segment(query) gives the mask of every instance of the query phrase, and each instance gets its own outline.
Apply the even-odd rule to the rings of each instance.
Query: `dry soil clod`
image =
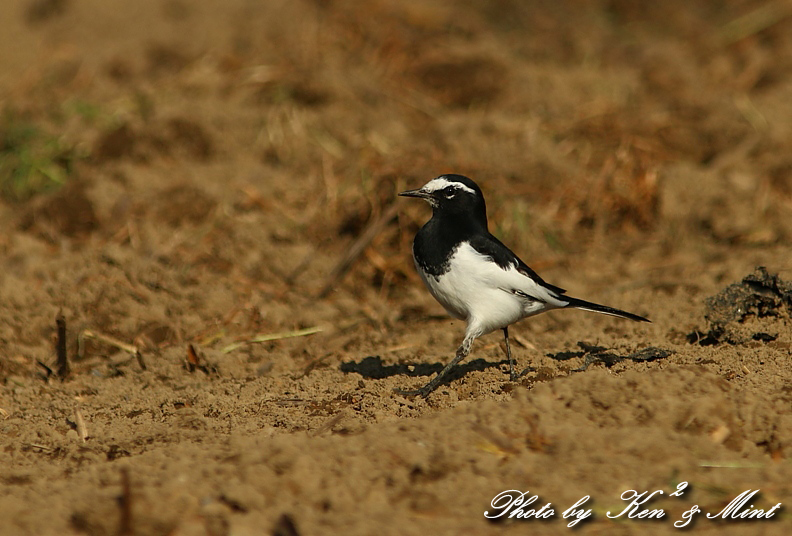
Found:
[[[271,534],[274,536],[299,536],[299,531],[297,530],[295,522],[291,514],[283,513],[273,527]]]
[[[765,267],[759,266],[752,273],[745,276],[740,282],[731,284],[717,294],[706,299],[706,318],[710,324],[708,332],[696,330],[686,336],[689,343],[704,346],[714,345],[724,342],[735,344],[743,342],[743,337],[734,332],[735,325],[742,323],[749,315],[760,318],[780,315],[783,309],[792,310],[792,282],[785,281],[776,274],[770,274]],[[750,336],[753,341],[768,342],[775,340],[778,336],[758,331]]]

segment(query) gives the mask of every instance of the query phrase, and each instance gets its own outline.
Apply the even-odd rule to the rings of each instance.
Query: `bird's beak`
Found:
[[[431,194],[421,189],[416,189],[412,190],[408,190],[398,194],[399,196],[412,197],[427,199],[431,199]]]

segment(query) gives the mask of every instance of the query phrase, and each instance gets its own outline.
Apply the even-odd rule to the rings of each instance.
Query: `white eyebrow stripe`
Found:
[[[423,190],[430,193],[435,191],[440,190],[450,185],[452,185],[462,190],[475,195],[476,192],[471,188],[464,184],[460,182],[454,181],[450,181],[443,177],[439,177],[432,180],[425,185],[422,189]]]

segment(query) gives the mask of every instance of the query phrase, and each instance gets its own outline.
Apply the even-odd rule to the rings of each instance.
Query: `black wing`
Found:
[[[488,232],[487,234],[478,234],[471,238],[469,242],[472,248],[480,254],[488,256],[499,266],[504,269],[515,267],[519,272],[535,281],[539,285],[558,295],[564,294],[566,290],[562,288],[552,285],[546,282],[533,270],[528,266],[515,254],[499,240]]]

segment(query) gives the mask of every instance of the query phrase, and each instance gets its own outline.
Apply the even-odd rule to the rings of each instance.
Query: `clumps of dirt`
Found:
[[[746,316],[754,314],[760,317],[779,315],[779,309],[783,306],[792,307],[792,282],[783,281],[777,274],[770,274],[765,267],[759,266],[753,273],[748,275],[739,283],[732,284],[718,294],[706,300],[708,311],[706,317],[710,324],[724,326],[732,322],[744,320]]]
[[[300,106],[311,108],[319,108],[331,102],[332,98],[331,92],[307,76],[284,73],[274,69],[273,72],[254,82],[256,88],[251,98],[253,104],[264,105],[288,101]]]
[[[646,230],[653,228],[658,220],[660,201],[660,191],[657,171],[646,167],[626,154],[620,154],[604,168],[610,171],[590,180],[590,188],[569,188],[564,196],[568,199],[569,217],[575,225],[585,229],[600,226],[610,229],[633,229]]]
[[[71,238],[82,238],[96,230],[99,226],[99,221],[95,212],[93,203],[85,192],[85,184],[80,181],[70,181],[67,185],[54,193],[35,200],[19,221],[18,228],[23,231],[31,232],[55,243],[60,235]]]
[[[505,67],[494,60],[482,57],[467,57],[428,61],[418,65],[414,71],[414,75],[423,88],[442,104],[454,108],[465,108],[475,105],[486,104],[497,99],[507,84],[508,73]]]
[[[185,118],[175,117],[169,119],[162,124],[147,124],[141,127],[125,123],[100,135],[94,144],[92,154],[97,161],[108,161],[126,158],[144,162],[154,155],[177,156],[182,155],[201,161],[208,161],[213,157],[215,152],[213,140],[206,130],[196,122]]]
[[[565,135],[572,139],[580,139],[591,145],[591,154],[584,156],[588,172],[578,180],[586,185],[582,187],[574,180],[574,186],[566,186],[563,190],[565,218],[576,227],[587,228],[599,227],[623,231],[627,229],[647,230],[654,228],[659,220],[663,188],[658,163],[672,158],[678,153],[663,140],[659,139],[660,133],[667,130],[668,125],[635,118],[631,114],[620,111],[610,111],[577,119],[567,128]],[[666,134],[671,138],[677,139],[683,135],[675,131]],[[685,141],[677,140],[680,145],[685,145]]]
[[[108,131],[99,137],[94,146],[92,153],[97,160],[115,160],[133,153],[135,141],[135,136],[131,127],[125,123],[116,128]]]
[[[731,284],[716,295],[706,299],[707,312],[706,317],[710,325],[707,332],[697,330],[687,335],[688,343],[705,346],[714,345],[724,342],[731,344],[740,344],[748,340],[767,342],[775,340],[777,336],[762,332],[745,333],[739,327],[748,317],[760,318],[781,316],[783,310],[788,315],[792,307],[792,282],[785,281],[776,274],[770,274],[765,267],[759,266],[752,273],[744,277],[741,282]]]
[[[158,218],[174,228],[186,223],[196,224],[204,221],[216,206],[216,201],[200,189],[188,184],[184,184],[171,187],[157,196],[159,200],[156,212]]]
[[[65,14],[69,6],[70,0],[34,0],[25,7],[25,20],[31,26],[45,22]]]
[[[575,352],[562,352],[555,354],[548,354],[548,357],[558,360],[565,360],[573,358],[584,358],[584,364],[574,371],[585,371],[591,364],[598,363],[602,363],[608,368],[618,363],[626,360],[630,360],[634,362],[649,362],[667,358],[675,352],[671,350],[654,347],[648,347],[626,355],[619,355],[611,351],[604,347],[580,341],[577,344],[581,351]]]
[[[207,131],[199,124],[191,120],[177,117],[169,120],[166,125],[165,130],[166,138],[172,143],[168,144],[184,150],[190,156],[196,159],[205,161],[211,159],[214,153],[214,145]]]
[[[161,43],[151,43],[146,50],[146,56],[149,73],[154,76],[161,74],[180,71],[194,60],[191,56],[178,46]]]

